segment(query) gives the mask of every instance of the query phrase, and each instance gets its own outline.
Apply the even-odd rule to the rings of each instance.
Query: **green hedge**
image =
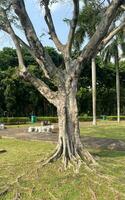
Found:
[[[97,119],[106,120],[113,121],[117,121],[117,116],[112,116],[100,115],[102,116],[97,116]],[[84,115],[79,117],[79,121],[83,122],[82,121],[84,122],[85,121],[92,121],[93,119],[93,117],[92,116],[88,116]],[[122,120],[125,120],[125,116],[120,116],[121,121]]]
[[[0,123],[3,123],[9,125],[20,124],[24,124],[32,122],[31,121],[31,119],[27,117],[1,117],[0,119]],[[57,123],[58,122],[58,118],[56,117],[36,117],[38,123],[39,122],[46,121],[50,121],[52,123]]]
[[[87,121],[85,122],[89,121],[92,121],[93,117],[91,116],[79,116],[79,121],[82,122]]]
[[[11,125],[16,124],[25,124],[31,120],[27,117],[1,117],[0,119],[0,123],[9,124],[13,124]]]
[[[58,121],[58,117],[37,117],[37,122],[46,121],[50,121],[52,123],[57,123]],[[92,119],[92,116],[86,116],[88,117],[84,116],[80,116],[79,119],[79,121],[82,121],[80,122],[85,121],[92,121],[93,117]]]
[[[30,123],[31,121],[31,119],[27,117],[1,117],[0,119],[0,123],[9,124],[11,125],[12,123],[12,125],[17,124],[23,124]],[[52,123],[56,123],[58,122],[58,118],[56,117],[35,117],[37,118],[37,122],[48,121],[50,121]],[[79,116],[79,121],[82,122],[92,121],[93,117],[92,116],[88,116],[84,115],[85,116]],[[117,120],[117,116],[106,116],[106,119],[111,121],[115,121]],[[125,120],[125,116],[120,116],[121,121],[122,120]],[[98,119],[102,119],[102,116],[101,116],[99,117],[98,118]]]
[[[117,116],[107,116],[106,118],[107,120],[116,121],[117,120]],[[122,120],[125,120],[125,116],[120,116],[121,121]]]
[[[58,117],[37,117],[37,122],[48,121],[50,121],[52,123],[57,123],[58,121]]]
[[[1,117],[0,119],[0,123],[9,124],[7,125],[11,124],[9,125],[13,124],[11,125],[18,124],[25,124],[31,122],[31,119],[27,117],[7,117],[9,118],[5,117]],[[58,123],[58,117],[36,117],[38,123],[39,122],[46,121],[50,121],[52,123]],[[85,117],[87,116],[80,116],[79,119],[79,121],[92,121],[92,117],[91,116]]]

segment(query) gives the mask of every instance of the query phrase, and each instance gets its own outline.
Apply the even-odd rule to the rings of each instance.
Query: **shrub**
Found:
[[[37,117],[37,122],[48,121],[50,121],[52,123],[57,123],[58,121],[58,117]],[[86,116],[81,116],[79,117],[79,121],[82,121],[80,122],[85,121],[92,121],[93,117],[92,119],[92,116],[88,116],[84,115]]]
[[[79,119],[80,122],[88,121],[92,121],[93,119],[93,117],[91,116],[83,115],[85,116],[80,116]]]
[[[58,121],[58,117],[37,117],[37,121],[39,122],[46,121],[50,121],[52,123],[57,123]]]
[[[31,120],[27,117],[1,117],[0,119],[0,123],[9,124],[7,125],[11,124],[9,125],[18,124],[25,124]]]
[[[107,119],[112,121],[116,121],[117,120],[117,116],[107,116]],[[125,116],[120,116],[121,121],[122,120],[125,120]]]
[[[31,122],[31,119],[28,117],[1,117],[0,119],[0,123],[3,123],[7,125],[12,125],[21,124],[25,124]],[[52,123],[57,123],[58,121],[58,117],[49,117],[45,116],[47,117],[36,117],[38,123],[39,122],[46,121],[50,121]],[[83,116],[79,116],[79,121],[82,122],[92,121],[93,119],[93,117],[92,116],[84,115]],[[115,121],[117,120],[117,116],[106,116],[107,121],[108,120]],[[120,116],[121,121],[122,120],[125,120],[125,116]],[[101,118],[102,120],[102,115]]]

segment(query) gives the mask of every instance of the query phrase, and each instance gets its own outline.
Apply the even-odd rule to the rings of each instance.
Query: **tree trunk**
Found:
[[[93,125],[96,125],[97,121],[96,123],[96,67],[95,58],[92,58],[91,69],[92,67],[92,103],[93,117]]]
[[[76,98],[76,84],[74,84],[72,88],[71,86],[70,89],[62,90],[62,88],[60,92],[59,99],[57,109],[58,117],[59,135],[58,144],[54,153],[47,161],[47,163],[50,162],[54,161],[62,157],[63,162],[65,167],[67,167],[69,163],[74,165],[75,163],[78,169],[82,160],[89,163],[95,163],[95,161],[91,155],[83,146],[81,142],[80,135],[79,123],[78,118],[78,112]]]
[[[117,103],[117,122],[120,123],[120,86],[119,71],[119,64],[118,53],[117,51],[115,58],[116,73],[116,89]]]

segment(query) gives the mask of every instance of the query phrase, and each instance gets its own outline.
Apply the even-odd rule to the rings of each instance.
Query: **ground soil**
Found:
[[[55,143],[57,142],[58,138],[58,133],[57,131],[50,133],[35,133],[37,132],[28,133],[28,127],[14,127],[10,128],[10,127],[3,130],[0,130],[0,137],[4,138],[8,137],[10,138],[14,138],[24,140],[36,140],[51,141]],[[83,137],[82,135],[81,139],[84,144],[87,148],[104,149],[114,150],[123,151],[125,150],[125,142],[121,140],[111,139],[102,138],[90,137]]]

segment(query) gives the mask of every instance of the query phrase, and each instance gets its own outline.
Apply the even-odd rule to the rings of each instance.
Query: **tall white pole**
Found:
[[[95,58],[92,58],[91,68],[92,70],[92,102],[93,116],[93,125],[96,125],[97,122],[96,117],[96,65]]]

